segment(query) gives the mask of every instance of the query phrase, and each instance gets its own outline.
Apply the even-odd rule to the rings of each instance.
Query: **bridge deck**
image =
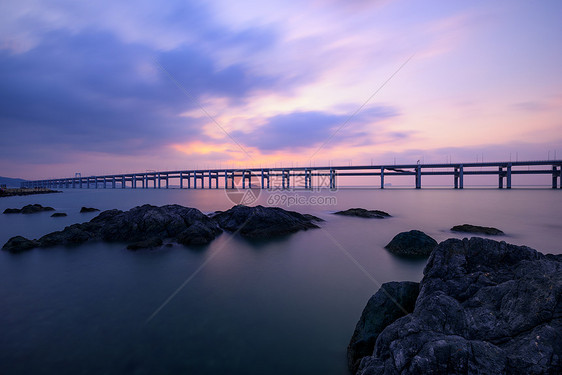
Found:
[[[238,185],[243,188],[251,188],[253,180],[260,180],[262,188],[270,187],[270,177],[280,178],[281,186],[287,188],[300,182],[306,188],[312,188],[313,177],[325,177],[330,188],[335,189],[338,176],[380,176],[380,187],[385,188],[384,177],[389,176],[415,176],[415,188],[421,188],[422,176],[453,176],[453,188],[464,189],[464,175],[498,175],[498,189],[505,187],[509,190],[512,186],[512,175],[552,175],[552,188],[562,188],[562,160],[466,163],[381,165],[286,167],[235,169],[215,169],[156,171],[98,176],[59,178],[23,182],[20,186],[30,188],[38,187],[45,188],[93,188],[104,187],[121,188],[162,188],[163,182],[165,188],[169,188],[169,179],[178,180],[180,188],[206,188],[219,188],[219,180],[224,180],[224,188],[233,188]]]

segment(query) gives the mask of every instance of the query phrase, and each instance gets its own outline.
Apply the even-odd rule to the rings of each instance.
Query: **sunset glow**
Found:
[[[2,80],[0,166],[3,175],[26,178],[45,178],[118,172],[240,165],[313,164],[386,163],[398,158],[401,162],[459,160],[474,160],[477,154],[489,160],[508,160],[513,153],[526,161],[562,155],[562,30],[560,2],[426,2],[415,4],[403,1],[357,2],[315,1],[303,5],[299,2],[180,2],[152,3],[145,0],[132,8],[112,2],[47,4],[30,1],[7,1],[1,6],[0,59]]]

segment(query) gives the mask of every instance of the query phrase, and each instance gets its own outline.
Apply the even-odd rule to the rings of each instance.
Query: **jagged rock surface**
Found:
[[[63,230],[48,234],[36,240],[28,240],[20,236],[12,238],[4,245],[3,249],[13,252],[28,250],[35,247],[46,247],[58,245],[74,245],[93,240],[101,240],[109,242],[120,242],[131,243],[132,248],[137,249],[143,247],[148,248],[158,246],[164,238],[174,239],[179,243],[187,245],[201,245],[209,242],[222,232],[215,221],[211,219],[195,208],[188,208],[177,205],[168,205],[160,207],[144,205],[125,212],[118,210],[112,210],[104,211],[88,222],[69,226]]]
[[[373,351],[377,337],[383,330],[387,326],[399,318],[413,312],[416,299],[419,293],[419,283],[413,282],[390,282],[382,285],[376,294],[371,297],[363,311],[360,319],[356,326],[354,333],[351,339],[347,350],[348,366],[351,372],[355,373],[359,366],[359,362],[363,357],[371,355]]]
[[[420,257],[425,257],[429,256],[432,250],[437,246],[437,242],[432,238],[421,231],[417,230],[413,230],[397,234],[384,248],[397,255],[403,256]]]
[[[311,215],[305,215],[295,212],[286,210],[276,207],[264,207],[260,205],[254,207],[250,207],[242,205],[237,205],[226,211],[217,213],[213,217],[223,229],[233,232],[237,231],[240,235],[251,238],[258,238],[262,239],[319,227],[313,222],[322,220]]]
[[[414,311],[390,324],[379,334],[372,356],[363,357],[357,374],[366,375],[391,374],[562,374],[562,272],[562,255],[544,255],[525,246],[517,246],[481,238],[462,239],[450,239],[439,244],[432,253],[425,269]]]
[[[334,214],[348,216],[353,216],[365,218],[376,218],[381,219],[391,217],[391,215],[386,212],[378,210],[369,210],[362,208],[352,208],[347,210],[335,212]]]

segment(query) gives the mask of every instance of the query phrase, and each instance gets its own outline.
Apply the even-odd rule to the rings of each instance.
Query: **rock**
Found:
[[[241,235],[250,238],[263,239],[292,233],[313,228],[320,228],[313,222],[322,220],[311,215],[306,216],[296,212],[286,210],[276,207],[264,207],[260,205],[254,207],[250,207],[242,205],[237,205],[226,211],[215,214],[213,217],[219,224],[224,229],[231,232],[237,232]]]
[[[39,245],[34,241],[29,240],[21,236],[17,236],[12,238],[1,248],[12,253],[16,253],[33,249]]]
[[[84,213],[95,212],[100,211],[100,210],[96,208],[86,207],[83,206],[80,210],[80,213]]]
[[[29,214],[47,211],[54,211],[55,209],[51,207],[44,207],[39,204],[29,204],[20,209],[13,209],[11,208],[5,209],[4,214],[20,213],[25,214]]]
[[[222,232],[215,221],[195,208],[189,208],[178,205],[168,205],[160,207],[145,205],[124,212],[117,210],[104,211],[90,222],[101,226],[99,233],[103,241],[118,242],[134,242],[141,241],[151,238],[172,238],[189,245],[191,240],[199,244],[204,244],[209,242]]]
[[[372,354],[378,335],[382,332],[384,328],[398,319],[414,311],[414,305],[419,293],[419,283],[413,282],[391,282],[383,284],[376,294],[371,297],[368,302],[355,329],[347,350],[348,366],[351,372],[354,373],[358,370],[360,360],[364,357]]]
[[[131,250],[148,249],[149,249],[161,246],[163,243],[162,239],[158,238],[152,238],[145,240],[136,242],[127,246],[127,249]]]
[[[504,232],[496,228],[491,227],[477,226],[468,224],[464,224],[462,225],[457,225],[451,228],[451,231],[462,232],[472,233],[476,233],[488,235],[500,235],[504,234]]]
[[[482,238],[461,239],[450,239],[439,244],[433,251],[428,261],[413,312],[392,322],[378,335],[372,355],[362,358],[357,374],[367,375],[390,374],[557,374],[562,373],[562,276],[562,255],[544,255],[525,246],[517,246]]]
[[[29,214],[47,211],[54,211],[55,209],[51,207],[44,207],[39,204],[31,204],[25,206],[21,209],[21,213],[24,214]]]
[[[215,220],[209,218],[198,210],[177,205],[170,205],[159,207],[148,205],[144,205],[125,212],[118,210],[110,210],[102,212],[97,216],[88,222],[69,226],[60,231],[50,233],[36,240],[31,241],[21,237],[14,237],[4,246],[7,250],[21,247],[23,251],[33,247],[47,247],[59,245],[73,246],[88,241],[124,242],[131,243],[130,249],[148,248],[162,245],[162,239],[172,239],[180,243],[188,245],[194,244],[201,245],[209,242],[222,232]]]
[[[399,233],[384,247],[394,254],[402,256],[406,256],[421,257],[428,256],[438,243],[433,238],[418,230],[410,230],[412,231]]]
[[[347,210],[335,212],[334,214],[341,215],[350,216],[354,216],[366,218],[384,218],[391,217],[391,215],[383,211],[377,210],[368,210],[361,208],[352,208]]]
[[[58,213],[54,213],[50,216],[53,217],[66,217],[67,215],[66,213],[62,212],[56,212]]]

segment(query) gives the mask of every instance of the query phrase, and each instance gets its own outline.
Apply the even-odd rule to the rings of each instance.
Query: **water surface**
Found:
[[[152,251],[128,252],[124,245],[95,243],[73,248],[58,247],[34,250],[20,254],[0,253],[0,367],[2,374],[155,374],[197,373],[202,374],[308,374],[313,373],[346,374],[345,350],[356,323],[367,300],[383,282],[398,280],[421,280],[425,260],[411,261],[390,255],[383,247],[398,232],[413,229],[421,230],[438,240],[464,236],[448,231],[453,225],[467,223],[498,227],[507,233],[497,238],[511,243],[528,245],[544,252],[561,253],[562,215],[562,192],[547,190],[385,190],[349,189],[317,192],[295,191],[287,194],[301,196],[310,204],[310,196],[335,197],[335,205],[300,205],[286,208],[316,215],[326,220],[320,229],[306,231],[271,241],[255,243],[225,233],[204,248],[173,247]],[[51,218],[49,213],[30,215],[0,215],[0,242],[5,243],[11,236],[18,235],[35,238],[73,223],[90,220],[97,214],[79,214],[80,206],[127,209],[146,203],[158,205],[175,203],[198,208],[204,212],[228,209],[233,205],[222,190],[69,190],[59,194],[4,198],[0,200],[0,210],[32,203],[48,205],[68,214],[66,218]],[[394,217],[382,220],[336,216],[333,211],[353,207],[386,210]],[[271,196],[263,192],[258,203],[265,204]]]

